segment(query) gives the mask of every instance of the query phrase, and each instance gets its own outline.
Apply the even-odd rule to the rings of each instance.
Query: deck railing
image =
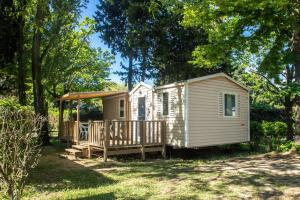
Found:
[[[63,132],[60,136],[60,138],[66,140],[71,141],[75,143],[80,143],[80,141],[88,141],[88,143],[95,146],[110,147],[127,147],[134,146],[161,145],[165,145],[165,121],[157,120],[144,121],[136,120],[117,121],[89,121],[88,124],[87,136],[85,132],[83,140],[82,134],[78,134],[78,129],[77,122],[71,121],[65,121],[63,124]],[[81,124],[88,122],[80,122]],[[80,128],[80,132],[84,129]]]

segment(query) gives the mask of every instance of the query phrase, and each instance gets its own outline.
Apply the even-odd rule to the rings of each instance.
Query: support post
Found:
[[[105,128],[104,143],[104,149],[103,154],[104,158],[104,162],[107,162],[107,154],[108,148],[110,137],[110,126],[109,121],[105,121],[104,124],[105,122]]]
[[[58,136],[60,140],[61,138],[62,137],[64,133],[62,132],[64,131],[63,128],[63,111],[62,113],[63,107],[62,108],[63,104],[63,100],[60,99],[59,112],[59,134]]]
[[[92,149],[90,143],[88,146],[88,158],[90,159],[92,156]]]
[[[145,159],[145,146],[144,148],[145,142],[145,137],[146,139],[145,134],[145,123],[144,121],[140,121],[140,129],[141,145],[141,155],[143,162]]]
[[[165,120],[161,122],[161,134],[162,150],[162,156],[165,160],[166,156],[166,122]]]
[[[79,144],[80,132],[80,100],[78,97],[77,104],[77,128],[76,126],[77,130],[76,143]]]

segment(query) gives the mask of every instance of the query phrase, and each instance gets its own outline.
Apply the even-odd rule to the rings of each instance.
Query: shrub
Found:
[[[277,122],[272,122],[262,121],[261,126],[262,133],[265,140],[268,145],[269,149],[268,149],[269,151],[274,150],[278,150],[278,148],[281,142],[281,140],[284,136],[286,133],[287,129],[287,125],[283,122],[275,121]]]
[[[282,144],[278,147],[278,151],[281,152],[287,152],[291,150],[295,145],[296,148],[296,146],[293,141],[289,141],[287,142]]]
[[[18,104],[14,98],[10,98],[8,99],[0,99],[0,184],[0,189],[4,189],[10,198],[11,199],[19,199],[21,198],[26,179],[31,168],[36,165],[40,154],[40,144],[39,139],[41,127],[44,121],[44,119],[40,116],[35,115],[33,111],[28,107],[24,107]]]

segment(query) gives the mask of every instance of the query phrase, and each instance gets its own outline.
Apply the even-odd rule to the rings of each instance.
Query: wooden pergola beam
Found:
[[[121,94],[128,93],[127,91],[98,91],[94,92],[80,92],[68,93],[60,97],[61,100],[74,100],[81,99],[98,98],[112,96]]]

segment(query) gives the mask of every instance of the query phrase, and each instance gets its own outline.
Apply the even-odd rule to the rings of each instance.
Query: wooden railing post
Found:
[[[162,151],[162,156],[165,160],[166,156],[166,122],[165,120],[161,122],[161,135]]]
[[[107,155],[108,147],[110,140],[110,126],[109,121],[105,121],[104,124],[105,128],[104,132],[105,130],[104,139],[104,152],[103,150],[104,162],[108,161],[107,160]]]
[[[88,126],[87,139],[88,143],[91,143],[92,142],[91,138],[92,134],[91,136],[92,132],[92,123],[90,119],[88,122]]]
[[[146,135],[145,133],[147,132],[145,131],[146,129],[146,125],[145,121],[140,121],[140,129],[141,145],[141,155],[143,162],[145,159],[145,146],[144,148]]]

